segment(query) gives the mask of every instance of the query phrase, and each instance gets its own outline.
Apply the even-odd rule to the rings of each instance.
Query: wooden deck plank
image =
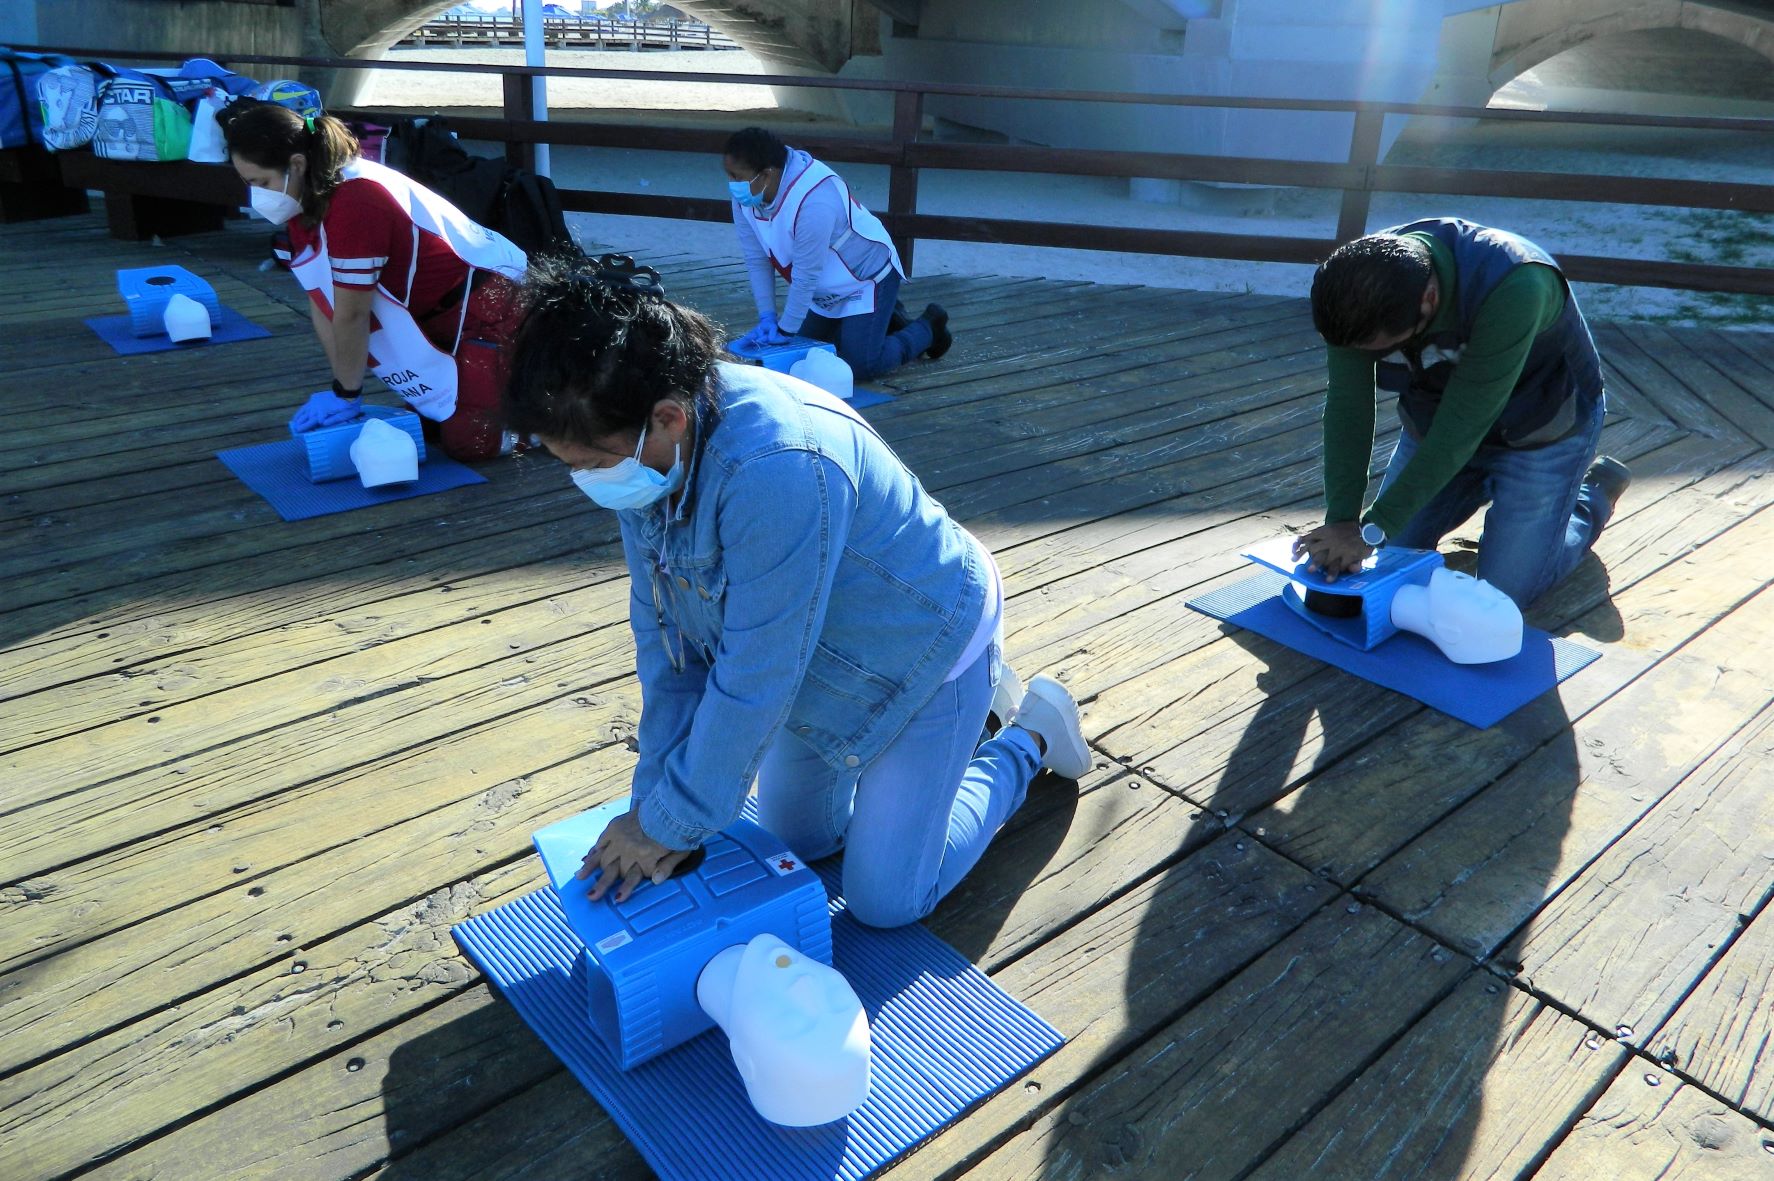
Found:
[[[1638,1061],[1629,1064],[1534,1175],[1533,1181],[1709,1181],[1758,1181],[1768,1176],[1772,1139],[1757,1125],[1701,1091]]]
[[[1671,1054],[1677,1071],[1765,1123],[1774,1124],[1774,1071],[1769,1070],[1770,1047],[1774,1045],[1774,915],[1765,894],[1741,915],[1742,929],[1721,942],[1723,954],[1664,1024],[1641,1035],[1657,1055]],[[1747,768],[1752,780],[1759,778],[1765,807],[1766,765]],[[1736,839],[1735,832],[1721,834],[1720,840]],[[1766,858],[1774,849],[1764,848],[1758,851]]]
[[[1192,1010],[1110,1065],[1099,1079],[1001,1147],[977,1167],[991,1178],[1085,1178],[1114,1172],[1153,1177],[1234,1177],[1255,1164],[1448,991],[1468,968],[1425,937],[1371,909],[1353,905],[1327,908]]]
[[[614,540],[614,527],[605,521],[587,521],[582,504],[553,496],[524,502],[523,523],[457,538],[439,538],[440,545],[425,553],[423,568],[417,555],[403,554],[368,563],[329,580],[325,586],[276,587],[185,607],[173,607],[153,617],[115,626],[98,646],[89,632],[54,635],[14,647],[8,658],[8,678],[0,687],[1,701],[84,680],[83,692],[109,693],[117,680],[146,681],[153,703],[165,702],[161,676],[174,675],[185,695],[189,665],[180,659],[195,656],[208,664],[227,656],[227,643],[284,625],[308,624],[321,611],[344,632],[365,630],[363,614],[386,602],[446,584],[451,586],[529,562],[558,562],[570,555],[592,552]],[[0,725],[17,725],[20,717],[9,715]]]
[[[1635,330],[1635,339],[1687,388],[1713,408],[1719,417],[1763,447],[1774,446],[1774,409],[1764,405],[1753,396],[1746,396],[1746,383],[1754,384],[1755,379],[1746,375],[1741,382],[1733,376],[1733,370],[1741,374],[1744,369],[1733,364],[1737,352],[1655,325],[1645,325]]]
[[[1539,1158],[1545,1144],[1559,1140],[1619,1071],[1630,1054],[1624,1047],[1486,972],[1474,972],[1442,1003],[1249,1176],[1251,1181],[1293,1181],[1314,1177],[1402,1181],[1433,1178],[1514,1179]]]
[[[1502,959],[1515,965],[1529,984],[1601,1028],[1624,1027],[1651,1036],[1722,954],[1774,885],[1769,856],[1774,850],[1774,819],[1767,810],[1768,768],[1774,764],[1774,706],[1766,706],[1550,902],[1505,950]],[[1646,1041],[1646,1048],[1661,1054],[1662,1044]]]
[[[0,639],[6,646],[74,631],[94,633],[146,617],[174,606],[208,602],[246,592],[316,578],[403,553],[431,550],[460,533],[482,531],[481,519],[507,520],[531,504],[539,493],[559,497],[558,471],[543,476],[539,465],[531,472],[514,467],[512,479],[377,506],[375,533],[349,513],[143,548],[0,581],[0,594],[13,608],[0,618]]]
[[[1370,873],[1362,884],[1382,904],[1474,955],[1489,955],[1588,864],[1741,728],[1745,720],[1765,705],[1774,675],[1774,652],[1759,643],[1774,625],[1774,593],[1763,589],[1554,740],[1527,757],[1494,784]]]
[[[1626,522],[1641,552],[1661,547],[1667,561],[1693,545],[1685,523],[1696,523],[1698,535],[1715,534],[1678,565],[1666,565],[1616,600],[1603,601],[1573,626],[1577,635],[1610,643],[1603,658],[1562,685],[1557,695],[1542,698],[1491,730],[1481,732],[1428,710],[1398,729],[1384,746],[1323,772],[1312,781],[1313,807],[1303,811],[1296,803],[1274,807],[1251,818],[1281,850],[1343,882],[1355,882],[1543,744],[1614,697],[1646,669],[1701,634],[1726,606],[1766,585],[1765,563],[1756,556],[1764,542],[1752,533],[1732,530],[1739,508],[1721,522],[1716,516],[1738,472],[1728,470],[1722,479],[1700,485],[1692,497],[1676,497],[1666,511],[1643,514],[1643,532]],[[1559,601],[1582,594],[1585,588],[1573,580],[1553,592]],[[1774,494],[1770,481],[1758,480],[1768,494]]]
[[[1638,390],[1652,401],[1677,425],[1713,437],[1726,438],[1735,432],[1735,427],[1721,416],[1706,402],[1684,386],[1638,343],[1635,330],[1629,331],[1619,325],[1603,323],[1595,326],[1594,333],[1598,347],[1615,370],[1627,376]]]
[[[10,864],[23,868],[112,848],[337,770],[410,747],[557,696],[559,681],[589,689],[622,674],[632,637],[626,626],[626,585],[604,584],[504,612],[500,626],[445,629],[326,664],[274,674],[224,701],[202,700],[5,756],[0,766],[18,789],[2,841]],[[601,665],[606,671],[588,684],[585,671]]]
[[[1766,331],[1733,329],[1702,329],[1699,335],[1717,350],[1731,351],[1741,357],[1747,366],[1745,373],[1747,380],[1739,383],[1745,391],[1764,405],[1774,408],[1774,343],[1768,342]]]

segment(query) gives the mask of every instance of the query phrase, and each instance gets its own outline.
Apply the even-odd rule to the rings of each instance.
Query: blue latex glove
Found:
[[[313,393],[291,419],[289,425],[292,435],[297,435],[317,428],[333,426],[353,421],[362,418],[361,399],[346,400],[328,390]]]
[[[778,330],[778,321],[775,312],[762,314],[758,323],[755,327],[740,338],[740,343],[755,348],[760,345],[780,343],[785,339]]]
[[[762,324],[759,327],[760,336],[755,343],[761,346],[772,346],[788,344],[793,338],[791,334],[787,334],[779,330],[773,318],[767,326]]]

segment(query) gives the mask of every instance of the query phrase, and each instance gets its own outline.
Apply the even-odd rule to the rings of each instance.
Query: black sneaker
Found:
[[[1598,456],[1586,472],[1583,483],[1598,488],[1609,502],[1611,514],[1631,482],[1632,476],[1628,466],[1614,457]]]
[[[892,335],[902,330],[912,321],[903,302],[896,301],[888,323],[888,334]]]
[[[932,304],[928,304],[919,318],[929,323],[933,336],[933,342],[924,355],[933,360],[943,357],[953,344],[953,335],[947,330],[948,314],[940,305]]]

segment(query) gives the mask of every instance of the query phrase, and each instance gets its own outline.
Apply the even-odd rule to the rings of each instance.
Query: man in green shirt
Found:
[[[1631,478],[1624,463],[1596,455],[1605,406],[1599,357],[1573,294],[1549,253],[1517,235],[1455,219],[1427,219],[1344,244],[1319,266],[1311,289],[1315,325],[1328,345],[1328,386],[1323,431],[1326,523],[1300,537],[1294,550],[1331,578],[1357,569],[1379,544],[1429,549],[1488,502],[1490,506],[1480,544],[1478,574],[1525,607],[1572,570],[1593,545]],[[1396,391],[1403,430],[1375,500],[1362,511],[1374,438],[1376,389]]]

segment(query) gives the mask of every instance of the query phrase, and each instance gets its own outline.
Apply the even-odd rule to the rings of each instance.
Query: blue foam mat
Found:
[[[224,306],[212,325],[212,336],[207,340],[181,344],[173,342],[164,332],[148,337],[135,337],[131,325],[131,318],[128,314],[85,319],[85,323],[119,355],[135,355],[174,350],[195,350],[211,345],[263,338],[271,335],[269,330],[248,320],[238,312]]]
[[[455,927],[457,943],[608,1113],[663,1181],[725,1181],[761,1176],[776,1181],[860,1181],[1003,1087],[1063,1044],[1064,1038],[920,924],[889,930],[866,928],[833,903],[833,960],[864,1004],[871,1026],[873,1083],[869,1100],[847,1119],[815,1128],[793,1129],[771,1125],[756,1114],[745,1094],[724,1034],[716,1028],[626,1073],[590,1030],[584,1011],[586,962],[551,889],[544,887]],[[818,867],[831,892],[835,870],[829,861]]]
[[[846,401],[850,408],[858,410],[872,406],[887,403],[894,400],[893,396],[879,390],[857,388],[853,390],[852,397]]]
[[[1429,641],[1403,631],[1367,652],[1333,638],[1301,618],[1283,602],[1280,593],[1288,579],[1267,571],[1187,602],[1187,606],[1212,617],[1249,630],[1381,686],[1399,692],[1480,729],[1491,727],[1598,658],[1601,653],[1530,627],[1524,629],[1522,652],[1509,660],[1481,665],[1458,665],[1446,659]]]
[[[301,520],[429,494],[461,486],[485,483],[485,478],[473,470],[433,450],[419,469],[419,478],[412,483],[365,489],[357,478],[315,484],[307,477],[304,445],[294,438],[220,452],[217,456],[242,482],[269,502],[285,521]]]

